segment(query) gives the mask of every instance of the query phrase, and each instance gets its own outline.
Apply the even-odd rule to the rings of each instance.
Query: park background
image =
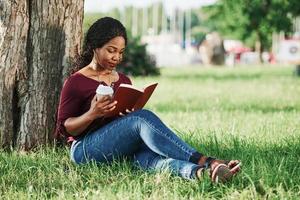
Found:
[[[116,6],[106,7],[108,1],[86,1],[84,6],[83,33],[99,17],[110,16],[120,19],[129,31],[130,39],[126,60],[119,68],[131,76],[135,85],[141,87],[146,84],[155,81],[159,82],[159,86],[146,106],[157,114],[181,137],[190,144],[206,154],[229,159],[240,159],[243,165],[241,173],[230,183],[223,185],[214,185],[206,178],[200,181],[189,181],[173,176],[169,172],[147,173],[135,169],[127,160],[107,165],[98,165],[94,163],[84,166],[77,166],[70,162],[67,147],[59,147],[51,145],[37,145],[32,151],[14,150],[18,145],[13,143],[11,151],[4,150],[0,152],[1,199],[87,199],[245,199],[296,199],[300,197],[300,132],[299,127],[300,93],[298,72],[299,50],[299,7],[297,1],[186,1],[186,7],[175,3],[168,7],[171,1],[121,1],[109,1]],[[88,12],[89,5],[94,8]]]

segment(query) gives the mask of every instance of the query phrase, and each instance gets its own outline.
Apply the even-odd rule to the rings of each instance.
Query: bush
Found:
[[[123,62],[120,64],[119,69],[122,72],[129,75],[136,76],[138,76],[159,75],[160,73],[159,68],[156,67],[156,63],[153,57],[150,56],[146,51],[146,44],[141,44],[140,39],[139,37],[135,37],[135,38],[128,35],[128,43],[126,48]]]

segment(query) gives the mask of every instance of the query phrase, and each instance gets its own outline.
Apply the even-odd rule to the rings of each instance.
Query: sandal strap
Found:
[[[211,174],[211,179],[213,182],[218,183],[219,181],[224,182],[228,181],[232,176],[233,175],[228,168],[226,164],[218,164],[214,169]],[[225,169],[227,172],[227,174],[223,174],[220,176],[218,175],[219,169],[223,167],[223,171]]]
[[[212,162],[213,161],[217,159],[213,157],[207,157],[207,159],[205,161],[204,165],[205,169],[208,169],[210,166]]]
[[[195,175],[198,180],[199,180],[203,179],[205,171],[205,168],[204,168],[200,166],[196,168]]]

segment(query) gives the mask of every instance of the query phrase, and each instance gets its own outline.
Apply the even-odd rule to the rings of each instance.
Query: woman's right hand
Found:
[[[110,97],[108,96],[102,96],[101,98],[97,99],[95,94],[91,102],[91,105],[89,111],[88,111],[90,116],[91,116],[93,120],[97,118],[102,117],[106,114],[112,111],[116,108],[117,101],[112,102]]]

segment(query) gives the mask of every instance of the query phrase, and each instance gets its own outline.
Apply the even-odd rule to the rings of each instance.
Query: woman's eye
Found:
[[[110,53],[114,53],[114,50],[110,49],[108,49],[109,54]]]

